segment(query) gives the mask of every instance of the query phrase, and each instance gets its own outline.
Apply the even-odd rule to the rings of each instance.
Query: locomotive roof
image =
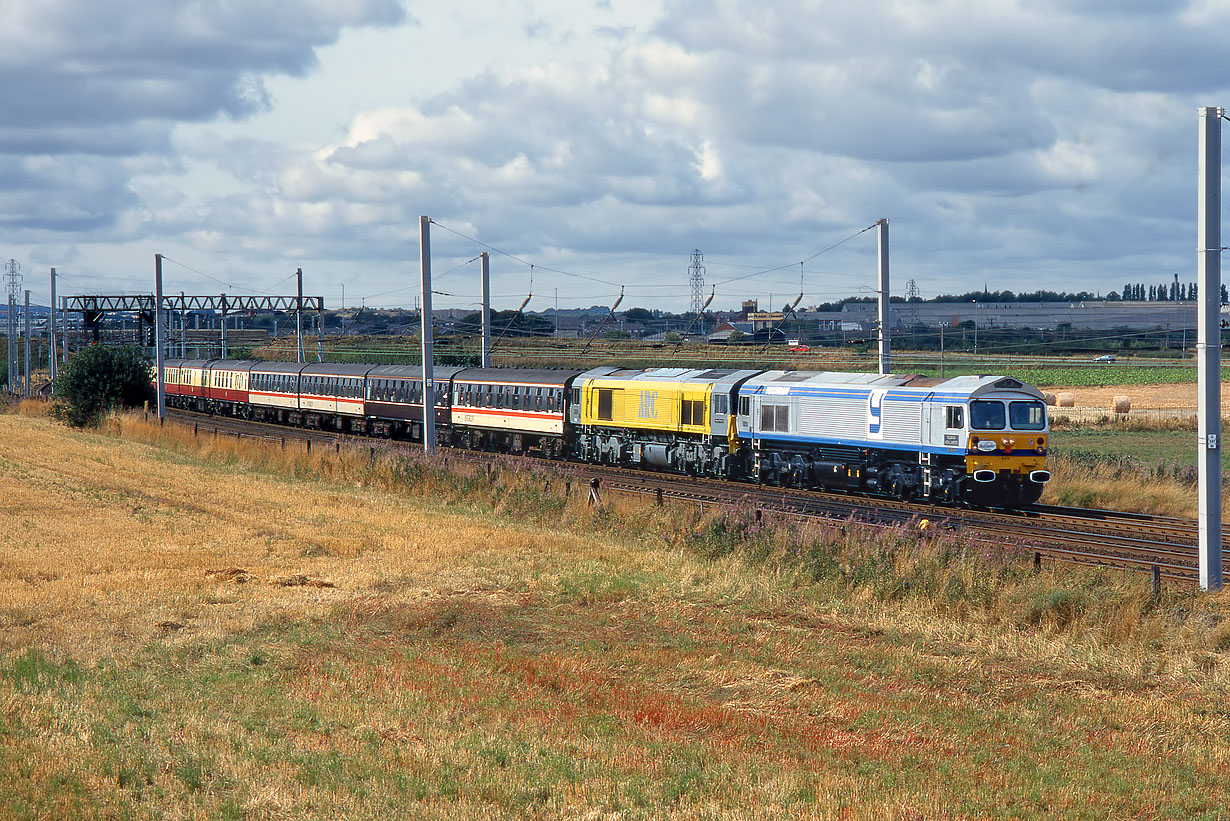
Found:
[[[758,370],[710,369],[678,368],[658,368],[640,369],[614,368],[607,373],[601,374],[590,371],[585,376],[627,381],[702,382],[728,382],[757,374]]]
[[[999,391],[1010,391],[1027,394],[1035,398],[1043,398],[1037,388],[1005,375],[966,375],[943,379],[913,375],[837,372],[795,371],[777,371],[765,372],[748,380],[744,387],[751,389],[761,386],[776,385],[807,387],[829,387],[852,386],[872,388],[904,388],[972,396],[989,394]]]

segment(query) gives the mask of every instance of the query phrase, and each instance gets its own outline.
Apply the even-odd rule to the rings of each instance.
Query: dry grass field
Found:
[[[316,453],[221,440],[125,417],[99,433],[71,432],[39,417],[0,415],[0,650],[0,818],[842,818],[1216,818],[1230,802],[1225,772],[1230,762],[1230,601],[1179,589],[1152,601],[1143,579],[1048,568],[1036,575],[1012,550],[904,529],[758,524],[744,510],[719,513],[614,501],[597,511],[563,492],[564,477],[497,464],[494,472],[366,450]]]

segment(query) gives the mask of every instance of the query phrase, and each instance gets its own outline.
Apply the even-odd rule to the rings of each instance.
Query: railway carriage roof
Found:
[[[186,367],[190,368],[203,367],[208,364],[215,361],[211,359],[164,359],[163,367],[178,367],[182,368]]]
[[[255,364],[251,371],[255,373],[298,374],[306,367],[303,363],[279,362],[267,361]]]
[[[421,381],[423,373],[421,365],[380,365],[372,368],[367,374],[369,378],[387,378],[414,379]],[[433,371],[433,379],[437,380],[448,379],[465,368],[453,366],[434,366]]]
[[[366,364],[320,363],[315,363],[304,366],[301,372],[304,375],[317,375],[347,377],[363,377],[372,369],[372,365]]]
[[[476,368],[468,368],[453,377],[455,382],[470,383],[528,383],[542,385],[555,385],[563,387],[568,380],[580,374],[578,370],[545,369]]]
[[[256,360],[209,360],[211,370],[242,371],[251,371],[253,368],[261,363]]]

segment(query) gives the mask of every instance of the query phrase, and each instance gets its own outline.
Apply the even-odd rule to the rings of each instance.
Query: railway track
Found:
[[[911,525],[958,533],[996,547],[1009,543],[1034,556],[1034,562],[1055,561],[1152,573],[1154,578],[1193,583],[1198,580],[1197,527],[1195,520],[1106,510],[1070,508],[1042,505],[1016,511],[953,508],[844,494],[726,482],[718,480],[583,463],[548,462],[586,481],[598,480],[602,493],[633,494],[661,502],[669,499],[707,505],[744,505],[766,513],[854,522],[874,527]],[[371,446],[377,440],[333,432],[296,428],[224,417],[207,416],[180,410],[167,410],[168,421],[193,426],[198,435],[227,435],[275,442],[334,445]],[[1223,566],[1230,566],[1230,541],[1223,531]],[[407,449],[420,447],[401,442]]]

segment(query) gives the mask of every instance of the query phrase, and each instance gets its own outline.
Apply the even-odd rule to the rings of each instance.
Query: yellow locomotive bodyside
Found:
[[[658,380],[632,380],[592,378],[583,385],[581,424],[589,426],[696,434],[702,436],[709,434],[709,412],[712,387],[710,383]]]

